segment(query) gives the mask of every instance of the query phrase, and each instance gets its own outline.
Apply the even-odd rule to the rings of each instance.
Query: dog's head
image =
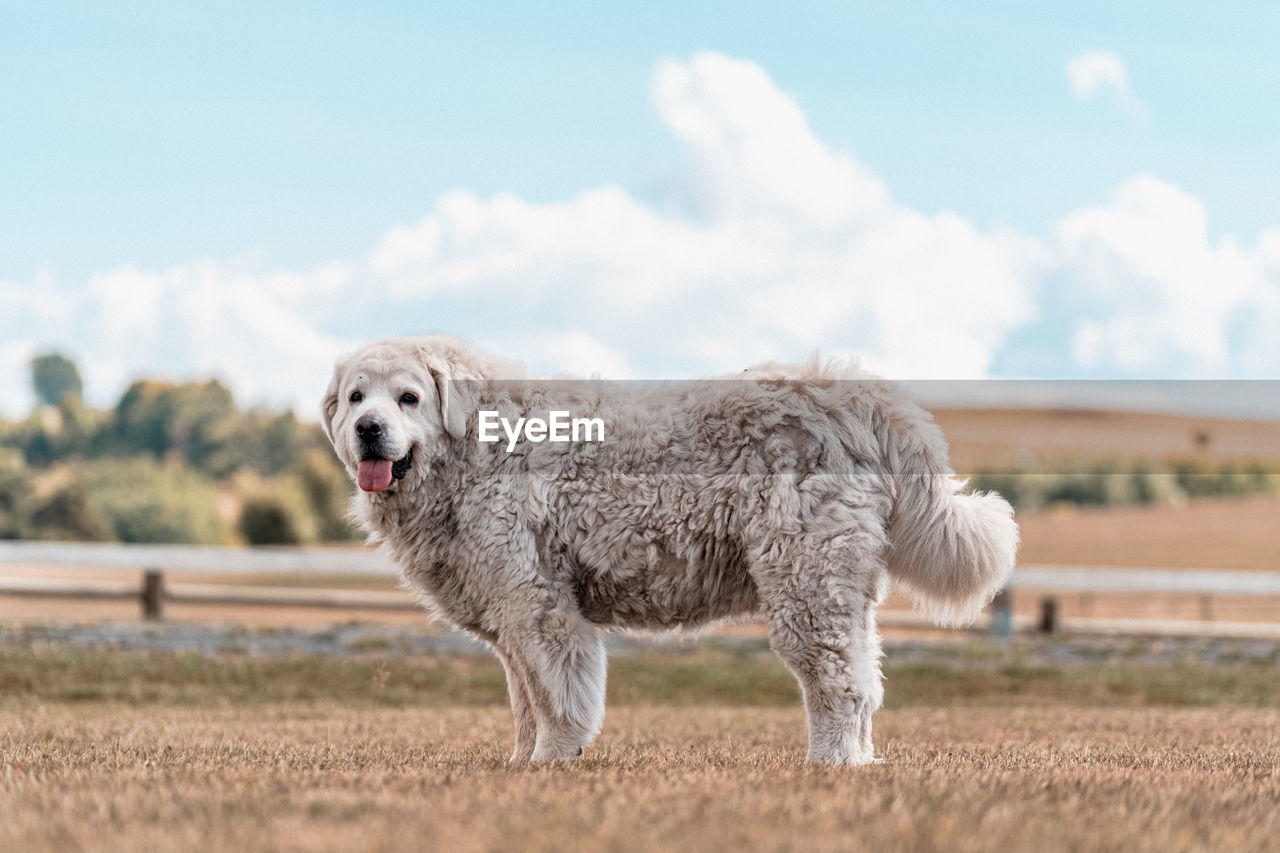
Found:
[[[381,492],[412,473],[418,465],[438,455],[443,442],[462,440],[473,408],[470,391],[475,381],[518,372],[516,366],[480,355],[462,342],[447,337],[390,338],[367,345],[339,361],[321,406],[322,424],[339,457],[365,492]]]

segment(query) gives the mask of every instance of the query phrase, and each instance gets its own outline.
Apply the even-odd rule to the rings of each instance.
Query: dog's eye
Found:
[[[353,404],[358,404],[364,399],[363,394],[359,391],[353,391],[349,397],[349,402]]]
[[[416,405],[419,401],[417,395],[407,392],[401,395],[399,402],[403,405],[410,406]]]

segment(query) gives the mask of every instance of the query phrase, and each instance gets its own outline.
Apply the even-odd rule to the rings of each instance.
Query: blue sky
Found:
[[[235,3],[5,4],[0,39],[0,311],[0,390],[21,401],[22,365],[32,352],[60,348],[84,361],[91,394],[107,402],[136,374],[220,375],[250,398],[307,406],[337,349],[380,335],[450,330],[534,363],[534,367],[638,375],[691,375],[736,369],[743,360],[802,358],[816,348],[910,376],[1280,377],[1280,354],[1260,324],[1280,319],[1280,166],[1273,155],[1280,140],[1280,6],[1262,4],[1076,3],[717,4],[653,3],[626,12],[595,4]],[[1073,90],[1069,63],[1092,55],[1092,95]],[[593,223],[611,224],[622,233],[583,237]],[[266,360],[280,366],[271,382],[252,369]],[[679,261],[653,260],[674,239]],[[859,197],[843,208],[826,191]],[[736,263],[765,242],[753,265]]]

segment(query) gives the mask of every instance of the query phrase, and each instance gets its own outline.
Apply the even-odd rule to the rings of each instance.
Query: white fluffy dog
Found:
[[[361,487],[354,510],[374,541],[383,544],[430,609],[490,645],[505,667],[515,723],[514,762],[572,761],[592,739],[603,722],[606,666],[600,627],[663,629],[758,613],[767,621],[771,645],[800,682],[809,725],[809,762],[862,765],[874,760],[870,718],[883,699],[874,612],[891,578],[945,623],[969,621],[1005,582],[1014,565],[1018,534],[1010,506],[996,494],[963,494],[948,464],[945,440],[929,415],[885,382],[841,366],[760,366],[732,379],[673,385],[551,381],[526,378],[523,369],[448,337],[379,340],[340,360],[322,405],[323,423],[336,452]],[[557,410],[602,419],[606,440],[567,442],[480,442],[478,412],[497,412],[511,420]]]

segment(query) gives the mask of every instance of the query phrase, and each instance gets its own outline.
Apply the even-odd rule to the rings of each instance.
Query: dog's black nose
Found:
[[[358,437],[366,440],[375,439],[381,436],[382,430],[382,425],[377,419],[367,414],[358,419],[355,426],[355,430]]]

